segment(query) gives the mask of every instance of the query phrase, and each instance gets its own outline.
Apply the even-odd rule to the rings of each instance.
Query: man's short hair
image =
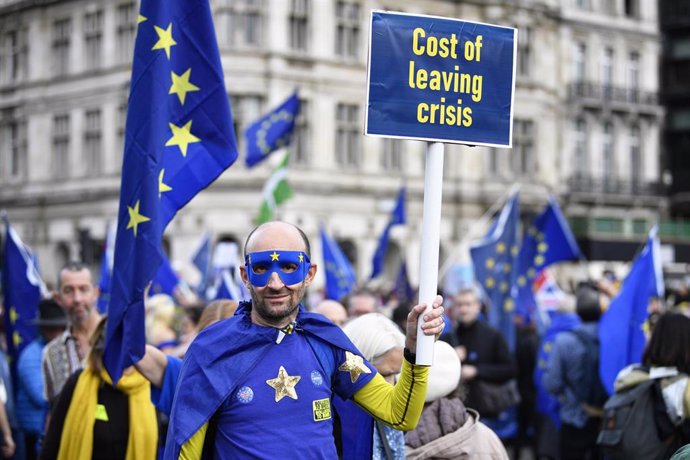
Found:
[[[310,248],[310,244],[307,236],[301,228],[291,223],[286,224],[293,226],[298,232],[303,240],[305,247],[305,251],[307,257],[311,258]],[[255,227],[248,235],[245,241],[243,249],[243,256],[246,257],[247,253],[246,249],[248,243],[250,239],[253,235],[263,224]]]
[[[467,286],[459,289],[460,290],[456,293],[454,297],[456,297],[462,295],[472,295],[477,302],[481,302],[481,296],[479,291],[476,287],[472,286]]]
[[[58,291],[61,287],[61,276],[64,271],[74,272],[78,272],[83,270],[87,270],[91,276],[91,270],[89,266],[83,262],[79,261],[69,261],[59,270],[57,278],[57,283]],[[93,278],[92,281],[93,284]]]

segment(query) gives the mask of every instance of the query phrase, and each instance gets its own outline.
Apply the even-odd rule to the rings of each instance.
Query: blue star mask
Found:
[[[303,251],[283,251],[273,250],[268,251],[248,253],[245,257],[245,266],[248,278],[251,284],[256,287],[265,287],[273,273],[276,272],[285,285],[292,285],[300,283],[304,281],[311,266],[309,258]]]

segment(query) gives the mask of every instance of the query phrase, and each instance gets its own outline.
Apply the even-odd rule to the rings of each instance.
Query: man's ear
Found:
[[[312,282],[314,278],[317,271],[317,264],[312,263],[309,269],[306,277],[304,282],[306,286],[309,286]]]
[[[247,288],[249,288],[250,284],[246,270],[246,267],[243,265],[239,267],[242,280],[244,284]]]

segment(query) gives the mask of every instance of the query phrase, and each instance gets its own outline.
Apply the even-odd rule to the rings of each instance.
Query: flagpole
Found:
[[[427,305],[426,311],[430,311],[437,292],[438,280],[440,232],[442,197],[443,173],[444,155],[444,144],[436,142],[427,144],[424,190],[423,215],[421,243],[419,287],[419,302]],[[433,359],[434,336],[425,336],[421,328],[423,321],[418,321],[416,353],[416,365],[432,365]]]

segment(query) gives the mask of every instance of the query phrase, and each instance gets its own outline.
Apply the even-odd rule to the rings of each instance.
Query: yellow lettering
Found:
[[[425,33],[424,29],[420,28],[415,28],[413,32],[413,51],[416,55],[420,56],[425,53],[425,47],[419,45],[418,38],[425,38]]]
[[[482,97],[482,89],[483,77],[480,75],[475,75],[472,80],[472,99],[475,103],[481,101]]]
[[[463,119],[464,117],[463,126],[466,127],[470,127],[472,124],[472,109],[469,107],[464,107],[462,113],[463,111]]]
[[[409,63],[408,84],[410,88],[415,89],[414,76],[414,71],[415,65],[414,61],[410,60]]]
[[[441,73],[437,70],[432,70],[429,74],[430,78],[429,83],[429,89],[437,91],[439,91],[441,86]]]
[[[475,47],[476,49],[476,56],[477,54],[476,61],[478,62],[480,61],[481,53],[482,41],[483,37],[482,35],[478,35],[476,39]]]
[[[426,70],[424,69],[419,69],[417,72],[416,79],[416,83],[418,88],[421,89],[426,89],[427,85],[427,79],[428,75]]]
[[[424,114],[425,111],[428,112],[429,108],[428,104],[424,103],[420,103],[419,105],[418,103],[417,114],[417,118],[418,122],[423,123],[427,123],[429,116]]]

